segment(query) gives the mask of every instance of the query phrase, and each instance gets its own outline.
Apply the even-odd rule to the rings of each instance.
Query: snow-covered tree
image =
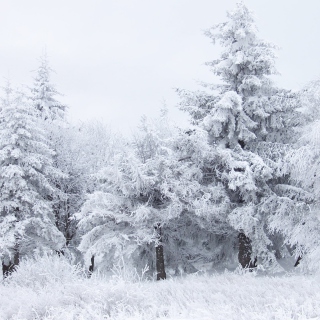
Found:
[[[290,178],[300,192],[299,196],[307,199],[308,206],[308,210],[301,214],[301,220],[295,224],[295,228],[291,234],[291,241],[296,245],[296,255],[299,255],[299,261],[302,257],[302,266],[310,270],[319,270],[320,251],[319,253],[320,243],[319,231],[320,229],[320,185],[319,181],[320,169],[320,136],[319,91],[319,81],[312,81],[301,91],[302,111],[302,117],[306,124],[300,131],[301,135],[294,148],[288,152],[286,158],[290,171]],[[299,190],[304,189],[303,193]]]
[[[64,234],[66,241],[66,246],[69,247],[76,234],[76,222],[73,218],[73,214],[78,211],[83,203],[89,182],[88,178],[90,165],[83,149],[82,136],[79,129],[67,123],[66,116],[66,106],[56,99],[60,94],[56,89],[55,85],[51,83],[51,75],[53,71],[50,66],[46,52],[40,58],[40,65],[36,72],[33,85],[31,88],[31,100],[37,116],[54,151],[53,166],[65,174],[58,177],[54,177],[50,181],[56,188],[56,192],[52,194],[50,198],[54,210],[56,225],[60,231]],[[87,150],[88,155],[91,152]]]
[[[66,247],[69,248],[74,242],[76,234],[76,222],[73,218],[74,213],[80,210],[80,208],[84,201],[88,183],[87,168],[82,160],[84,158],[83,151],[80,146],[81,143],[78,131],[70,126],[65,128],[58,126],[52,126],[50,130],[50,137],[55,153],[53,165],[63,172],[65,176],[59,177],[54,177],[51,181],[57,188],[56,192],[52,195],[51,199],[55,217],[56,225],[60,231],[64,234],[66,241]]]
[[[60,121],[65,119],[66,106],[57,100],[56,96],[61,95],[56,89],[55,86],[51,82],[51,74],[53,71],[50,67],[47,55],[45,52],[40,58],[40,65],[36,71],[36,75],[34,78],[34,82],[31,88],[31,99],[34,107],[37,111],[37,114],[44,120],[55,121],[53,120]]]
[[[10,261],[15,264],[19,262],[19,257],[54,250],[59,250],[64,244],[64,238],[55,225],[52,203],[48,200],[57,189],[49,182],[52,178],[63,175],[53,167],[53,150],[49,148],[50,143],[48,142],[36,116],[34,108],[28,102],[23,93],[15,93],[8,84],[5,88],[5,96],[2,100],[2,109],[0,113],[0,183],[1,187],[0,198],[0,256],[7,266]]]
[[[206,90],[201,92],[190,92],[183,90],[177,90],[182,100],[180,108],[191,115],[192,123],[202,128],[208,132],[213,155],[212,160],[202,169],[212,173],[212,184],[223,184],[233,209],[224,213],[232,227],[239,232],[239,262],[245,267],[257,257],[259,263],[274,270],[280,270],[274,253],[276,248],[269,234],[285,231],[281,226],[281,219],[286,217],[294,205],[293,200],[278,193],[276,186],[287,172],[281,171],[278,166],[294,133],[294,127],[298,124],[296,108],[297,102],[296,95],[286,90],[277,88],[268,76],[277,74],[275,67],[275,46],[258,38],[257,31],[252,14],[241,1],[234,11],[228,13],[228,20],[209,29],[206,34],[214,43],[218,41],[222,48],[222,55],[217,59],[208,63],[214,74],[220,77],[221,82],[215,85],[203,84]]]
[[[113,156],[116,145],[120,145],[118,135],[113,135],[106,125],[98,122],[93,122],[74,126],[70,125],[64,127],[55,125],[51,126],[50,137],[55,151],[54,166],[60,169],[65,175],[53,181],[59,191],[54,194],[52,198],[53,206],[56,219],[56,223],[60,231],[65,235],[66,241],[66,245],[69,249],[73,248],[79,244],[79,236],[77,233],[77,221],[74,217],[74,214],[79,211],[86,199],[86,194],[92,192],[95,186],[95,182],[91,175],[99,170],[106,165]]]
[[[80,232],[84,234],[79,248],[85,255],[85,259],[88,263],[94,255],[95,264],[103,265],[109,269],[117,259],[123,255],[126,259],[134,254],[139,255],[137,251],[138,246],[138,242],[151,242],[152,235],[139,225],[135,227],[135,218],[140,215],[142,219],[147,219],[149,214],[138,202],[140,195],[151,180],[142,173],[136,158],[124,151],[117,156],[112,163],[98,173],[98,180],[101,184],[99,190],[88,196],[88,200],[85,203],[81,211],[76,217],[80,220],[79,225]],[[135,217],[132,213],[137,211]]]
[[[316,78],[316,79],[309,82],[301,89],[299,93],[300,101],[300,105],[301,115],[303,116],[304,124],[311,123],[315,121],[316,120],[320,119],[320,78]]]
[[[80,207],[73,208],[75,205],[75,197],[81,197],[79,190],[82,184],[78,182],[79,176],[75,177],[71,171],[67,169],[70,165],[69,159],[72,152],[71,147],[69,143],[71,138],[69,126],[66,120],[66,106],[59,102],[56,97],[60,94],[51,82],[51,75],[53,71],[50,66],[46,51],[39,59],[40,64],[35,74],[33,85],[30,89],[31,91],[30,100],[36,115],[39,119],[38,123],[43,129],[46,137],[54,150],[53,165],[56,169],[61,171],[65,174],[58,177],[50,177],[50,183],[56,187],[55,191],[49,198],[54,211],[56,226],[65,236],[67,246],[74,235],[74,224],[70,219],[72,215],[70,212],[77,211]],[[74,167],[78,167],[73,160]]]
[[[197,162],[202,161],[204,157],[198,155],[206,153],[207,147],[206,131],[199,129],[189,133],[173,128],[167,123],[166,115],[162,114],[161,118],[153,122],[146,119],[142,121],[140,134],[135,136],[133,143],[129,143],[116,155],[111,163],[104,168],[96,175],[100,183],[99,189],[90,196],[77,216],[80,220],[79,227],[84,233],[79,249],[85,253],[88,263],[93,255],[98,264],[111,267],[118,257],[123,256],[136,267],[146,263],[153,269],[155,260],[158,280],[165,278],[164,259],[167,266],[174,270],[180,267],[190,270],[195,270],[191,263],[200,258],[208,258],[207,249],[214,241],[207,230],[209,224],[213,230],[219,225],[221,231],[226,225],[226,221],[220,221],[219,212],[229,204],[224,202],[224,190],[216,186],[205,188],[198,182],[204,178]],[[154,256],[153,246],[157,248]],[[210,210],[216,213],[209,215]]]

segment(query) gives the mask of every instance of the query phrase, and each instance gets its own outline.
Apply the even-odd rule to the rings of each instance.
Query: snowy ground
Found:
[[[158,282],[139,280],[137,275],[135,281],[125,280],[128,275],[120,275],[109,279],[99,276],[88,279],[81,276],[81,271],[56,258],[50,260],[46,258],[37,263],[25,265],[8,281],[4,282],[0,285],[0,319],[149,319],[286,319],[320,319],[320,276],[292,275],[277,277],[256,276],[252,274],[242,274],[226,273],[214,275],[191,275]]]

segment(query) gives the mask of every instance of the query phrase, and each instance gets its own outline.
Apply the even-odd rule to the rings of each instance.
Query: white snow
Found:
[[[176,319],[208,319],[213,320],[240,319],[320,319],[320,279],[318,275],[291,274],[276,277],[260,276],[253,273],[238,274],[229,272],[211,275],[190,275],[186,277],[178,277],[158,282],[144,280],[142,276],[120,267],[115,270],[115,274],[108,278],[102,275],[97,275],[90,278],[85,278],[80,269],[70,265],[65,258],[51,257],[44,257],[35,262],[22,263],[17,273],[13,275],[11,279],[0,284],[0,319],[124,319]]]

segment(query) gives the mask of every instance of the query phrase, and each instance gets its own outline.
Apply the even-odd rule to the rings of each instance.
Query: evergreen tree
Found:
[[[110,163],[96,175],[99,182],[98,190],[89,196],[78,216],[80,229],[84,234],[79,247],[86,257],[87,262],[94,260],[98,266],[110,268],[119,257],[124,256],[127,262],[141,268],[146,262],[151,270],[156,269],[157,279],[162,279],[166,277],[164,265],[175,272],[182,270],[186,272],[196,271],[196,262],[213,262],[221,254],[223,249],[220,242],[216,247],[219,239],[212,234],[214,230],[221,237],[229,235],[231,230],[221,213],[230,204],[224,201],[226,196],[222,186],[204,186],[199,182],[203,180],[203,175],[200,169],[208,151],[207,134],[204,130],[195,128],[192,132],[187,133],[171,126],[167,120],[166,114],[164,111],[161,117],[154,122],[144,118],[141,125],[139,134],[135,136],[133,143],[126,144]],[[207,248],[214,248],[214,252],[210,252]]]
[[[33,86],[31,89],[31,99],[34,107],[37,111],[38,114],[42,119],[51,121],[55,120],[60,121],[65,119],[66,106],[58,101],[55,97],[60,94],[55,87],[51,82],[51,74],[53,71],[50,67],[46,52],[40,58],[40,65],[37,70]]]
[[[66,106],[59,102],[56,97],[60,94],[51,82],[51,74],[53,71],[50,67],[46,52],[40,58],[40,65],[36,72],[33,86],[31,89],[31,100],[37,116],[39,119],[39,125],[42,125],[46,136],[54,150],[53,166],[65,174],[58,177],[51,177],[50,183],[56,187],[56,192],[49,197],[54,211],[56,227],[64,234],[66,241],[66,246],[69,247],[71,240],[73,240],[76,234],[76,222],[73,218],[73,214],[79,210],[83,202],[84,195],[86,191],[84,182],[86,178],[85,170],[83,168],[83,163],[79,157],[79,153],[83,152],[79,147],[81,143],[79,135],[76,128],[72,128],[66,121]],[[66,252],[64,247],[63,252]]]
[[[192,123],[206,130],[209,135],[209,141],[214,155],[202,170],[213,174],[212,185],[221,183],[224,187],[231,205],[229,211],[224,212],[230,225],[239,232],[239,261],[243,267],[253,264],[256,256],[259,263],[276,271],[280,269],[276,261],[275,251],[278,247],[271,236],[277,232],[288,233],[281,225],[281,219],[290,220],[289,213],[295,216],[299,214],[295,208],[294,201],[277,190],[277,185],[284,182],[287,172],[279,170],[277,164],[281,161],[297,124],[296,107],[297,99],[293,93],[276,87],[268,76],[278,73],[275,69],[275,57],[273,45],[259,39],[252,14],[241,1],[233,12],[228,13],[228,20],[209,29],[206,34],[214,42],[219,42],[223,50],[220,58],[208,63],[214,74],[220,77],[223,82],[216,85],[203,84],[207,90],[202,92],[188,92],[184,90],[177,90],[182,99],[181,108],[192,116]],[[281,190],[290,188],[287,186]]]
[[[319,80],[308,83],[301,92],[302,114],[301,118],[306,123],[300,131],[301,135],[294,148],[287,153],[286,159],[290,172],[290,178],[292,182],[300,192],[300,197],[304,197],[308,205],[309,209],[302,214],[299,222],[295,224],[294,230],[291,234],[291,242],[295,244],[295,249],[298,255],[297,266],[302,258],[301,265],[305,268],[311,270],[319,270],[319,259],[320,255],[319,248],[320,241],[319,232],[320,228],[319,215],[320,185],[319,181],[320,169],[320,163],[319,159],[320,153],[320,142],[319,135],[320,125],[319,102]]]
[[[57,177],[62,174],[53,167],[53,152],[48,146],[49,144],[35,114],[34,109],[26,100],[25,96],[21,93],[14,93],[9,84],[5,88],[5,96],[2,102],[2,109],[0,113],[0,183],[1,187],[0,198],[0,223],[1,227],[0,246],[0,254],[5,265],[19,263],[19,256],[29,256],[35,253],[40,253],[52,250],[58,250],[64,245],[64,236],[56,229],[51,202],[47,200],[56,190],[49,182],[53,177]]]

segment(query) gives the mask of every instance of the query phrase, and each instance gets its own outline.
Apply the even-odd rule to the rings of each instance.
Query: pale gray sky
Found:
[[[5,77],[9,76],[15,84],[31,84],[32,72],[39,65],[37,60],[46,45],[51,65],[58,72],[52,77],[59,91],[65,95],[61,100],[69,105],[70,117],[74,120],[103,119],[122,131],[128,132],[138,124],[141,115],[155,116],[165,99],[171,115],[179,123],[184,116],[175,107],[178,100],[173,88],[197,89],[196,80],[211,81],[213,76],[203,62],[212,60],[218,55],[218,51],[203,34],[203,30],[226,19],[226,11],[234,8],[236,0],[215,1],[211,0],[14,0],[0,0],[0,37],[1,41],[0,60],[0,74]],[[257,25],[260,31],[260,37],[281,46],[277,66],[282,75],[276,80],[279,85],[295,89],[320,74],[320,47],[319,43],[320,19],[320,0],[245,0],[248,7],[255,12]]]

